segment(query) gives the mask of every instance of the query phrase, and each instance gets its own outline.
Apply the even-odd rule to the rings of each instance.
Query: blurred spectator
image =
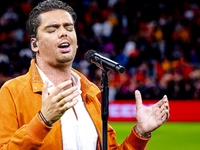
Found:
[[[3,14],[1,18],[1,25],[4,26],[15,26],[13,25],[17,23],[19,19],[19,15],[15,12],[14,11],[12,6],[11,6],[9,7],[8,7],[6,12],[4,13]]]
[[[2,72],[6,75],[10,74],[9,73],[9,69],[7,68],[9,68],[9,64],[10,62],[9,58],[6,54],[2,53],[0,53],[0,64],[1,72]]]

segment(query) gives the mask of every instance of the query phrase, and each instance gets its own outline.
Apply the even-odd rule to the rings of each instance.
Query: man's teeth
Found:
[[[62,44],[58,47],[68,47],[70,45],[67,43],[63,43],[65,44]]]

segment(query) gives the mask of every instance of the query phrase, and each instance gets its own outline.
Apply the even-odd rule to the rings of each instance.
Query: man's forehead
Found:
[[[70,23],[74,23],[71,15],[65,10],[57,9],[59,10],[54,10],[42,13],[41,15],[40,13],[41,25],[43,24],[44,26],[52,24],[59,24]]]

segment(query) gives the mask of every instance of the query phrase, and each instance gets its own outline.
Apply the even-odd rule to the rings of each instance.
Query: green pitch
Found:
[[[200,122],[196,123],[186,123],[180,122],[166,122],[166,123],[152,133],[152,137],[149,142],[147,146],[147,150],[200,150]],[[131,128],[135,123],[136,122],[126,123],[122,123],[110,122],[109,124],[114,128],[117,134],[117,139],[116,139],[119,144],[121,144],[127,135],[129,135]]]

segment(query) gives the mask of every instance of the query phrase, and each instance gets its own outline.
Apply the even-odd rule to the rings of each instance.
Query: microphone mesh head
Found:
[[[86,52],[85,57],[86,61],[90,63],[91,63],[92,57],[93,54],[97,52],[93,50],[90,50]]]

